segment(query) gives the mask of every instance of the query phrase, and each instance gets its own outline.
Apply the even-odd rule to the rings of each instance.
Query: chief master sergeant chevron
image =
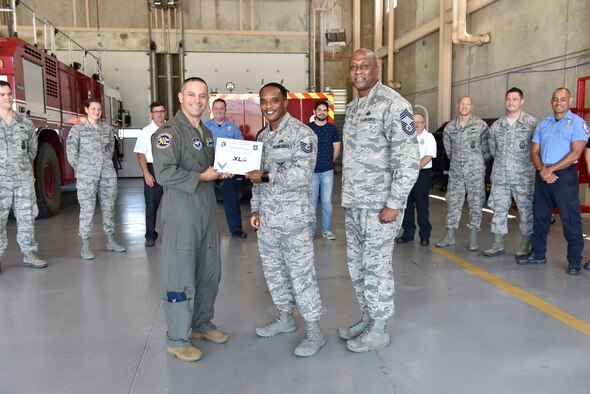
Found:
[[[349,67],[349,76],[359,95],[348,105],[344,129],[342,204],[345,208],[345,225],[347,244],[348,267],[363,318],[357,324],[337,330],[340,338],[347,340],[346,348],[354,352],[364,352],[386,347],[390,342],[386,324],[394,312],[394,284],[392,260],[395,237],[401,226],[408,196],[419,174],[419,150],[411,105],[401,96],[378,80],[379,70],[375,54],[367,49],[361,48],[353,53]]]

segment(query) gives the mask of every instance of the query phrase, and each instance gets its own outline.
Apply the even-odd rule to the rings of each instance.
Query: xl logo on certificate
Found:
[[[215,153],[214,168],[220,172],[224,172],[229,173],[243,175],[251,171],[260,169],[263,143],[261,142],[221,138],[217,138]]]

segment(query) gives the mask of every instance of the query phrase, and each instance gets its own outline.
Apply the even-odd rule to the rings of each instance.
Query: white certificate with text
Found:
[[[243,175],[251,171],[260,169],[263,143],[252,141],[223,138],[217,138],[215,153],[214,169],[221,172]]]

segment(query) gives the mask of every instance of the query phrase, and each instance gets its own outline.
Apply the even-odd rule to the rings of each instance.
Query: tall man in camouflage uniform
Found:
[[[513,87],[505,94],[505,104],[506,114],[496,121],[490,128],[490,151],[494,161],[491,178],[492,186],[488,204],[494,211],[491,223],[491,231],[494,235],[494,240],[490,248],[484,251],[485,256],[494,256],[504,254],[504,245],[503,238],[508,232],[507,220],[508,212],[514,197],[520,214],[520,229],[522,236],[520,247],[516,254],[516,258],[524,256],[529,252],[533,228],[533,211],[534,181],[535,169],[530,157],[531,140],[538,122],[535,118],[523,111],[524,98],[522,90]]]
[[[232,175],[217,172],[214,168],[214,147],[212,133],[201,123],[201,116],[207,107],[209,94],[206,82],[199,77],[190,77],[183,82],[178,97],[181,107],[176,116],[152,135],[152,140],[155,176],[164,188],[164,197],[161,215],[163,227],[162,253],[165,283],[164,298],[164,308],[167,323],[166,352],[183,361],[196,361],[202,357],[202,352],[191,344],[191,338],[207,340],[214,343],[226,343],[229,337],[211,322],[214,316],[214,307],[221,275],[220,246],[215,188],[217,180],[227,178]]]
[[[83,242],[81,253],[82,259],[89,260],[95,257],[90,246],[90,238],[92,234],[93,220],[97,194],[100,201],[104,232],[107,237],[106,250],[125,253],[126,248],[118,244],[114,239],[115,229],[114,214],[117,195],[117,176],[112,159],[114,151],[114,131],[112,127],[100,122],[102,113],[101,102],[95,98],[90,98],[84,104],[87,120],[72,127],[66,141],[67,158],[76,175],[77,194],[80,207],[79,224],[79,233]]]
[[[45,268],[48,264],[36,255],[38,248],[34,234],[34,220],[38,213],[35,190],[34,185],[35,181],[32,169],[32,162],[36,156],[38,144],[34,125],[29,119],[13,111],[12,106],[13,99],[11,85],[4,81],[0,81],[0,142],[1,146],[0,155],[0,265],[2,256],[7,247],[7,240],[6,225],[9,213],[12,206],[17,222],[17,241],[24,256],[23,265],[35,268]]]
[[[394,313],[394,284],[392,259],[395,236],[401,227],[408,195],[418,177],[419,169],[419,150],[411,105],[395,91],[384,85],[378,80],[379,67],[374,53],[364,48],[354,52],[349,64],[349,76],[359,95],[348,105],[344,129],[342,204],[345,208],[345,225],[347,244],[348,267],[363,318],[354,325],[337,330],[340,338],[347,340],[346,348],[354,352],[365,352],[389,346],[390,339],[387,329],[387,323]]]
[[[325,338],[320,329],[321,301],[316,279],[311,228],[315,213],[311,201],[311,183],[317,155],[317,138],[313,131],[287,113],[287,90],[279,83],[268,83],[260,91],[260,108],[269,125],[258,134],[258,141],[263,142],[262,169],[250,172],[246,175],[255,185],[252,192],[251,207],[252,213],[250,221],[252,227],[258,230],[259,247],[264,275],[274,303],[280,312],[278,318],[255,330],[258,336],[271,337],[284,332],[292,332],[296,330],[293,311],[296,303],[306,323],[305,339],[293,350],[296,356],[313,356],[325,343]]]
[[[448,211],[446,222],[447,231],[443,239],[435,244],[439,247],[455,245],[454,231],[458,228],[466,192],[469,208],[469,221],[470,235],[468,247],[470,251],[478,251],[477,236],[480,227],[482,216],[482,209],[485,197],[485,161],[490,159],[489,138],[489,128],[485,122],[472,114],[473,105],[470,97],[464,96],[459,98],[457,106],[458,118],[448,123],[444,129],[443,140],[445,151],[450,160],[449,178],[446,196]]]

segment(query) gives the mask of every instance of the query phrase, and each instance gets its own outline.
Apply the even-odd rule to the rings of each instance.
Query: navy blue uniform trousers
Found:
[[[407,204],[402,223],[403,232],[403,236],[407,238],[413,239],[416,228],[414,213],[414,206],[417,212],[417,220],[420,228],[419,233],[420,238],[426,240],[430,239],[432,227],[429,218],[429,194],[432,180],[431,169],[424,169],[419,171],[419,176],[408,197]]]
[[[239,199],[238,196],[238,181],[234,178],[224,179],[221,189],[225,213],[229,229],[231,233],[242,233],[242,219]]]
[[[144,193],[146,208],[145,218],[146,228],[145,238],[155,240],[158,238],[158,234],[155,229],[156,223],[157,211],[160,205],[163,193],[163,187],[155,181],[153,188],[146,184],[144,178]],[[150,174],[155,177],[153,165],[152,163],[147,163],[147,167]]]
[[[546,252],[546,243],[551,223],[551,214],[556,206],[559,210],[559,214],[562,222],[564,235],[568,243],[567,254],[568,262],[581,262],[583,249],[583,236],[578,185],[578,176],[575,164],[564,169],[556,171],[555,174],[558,178],[554,184],[548,184],[541,179],[538,172],[536,173],[533,212],[534,222],[533,220],[532,253],[538,257],[544,257]]]

